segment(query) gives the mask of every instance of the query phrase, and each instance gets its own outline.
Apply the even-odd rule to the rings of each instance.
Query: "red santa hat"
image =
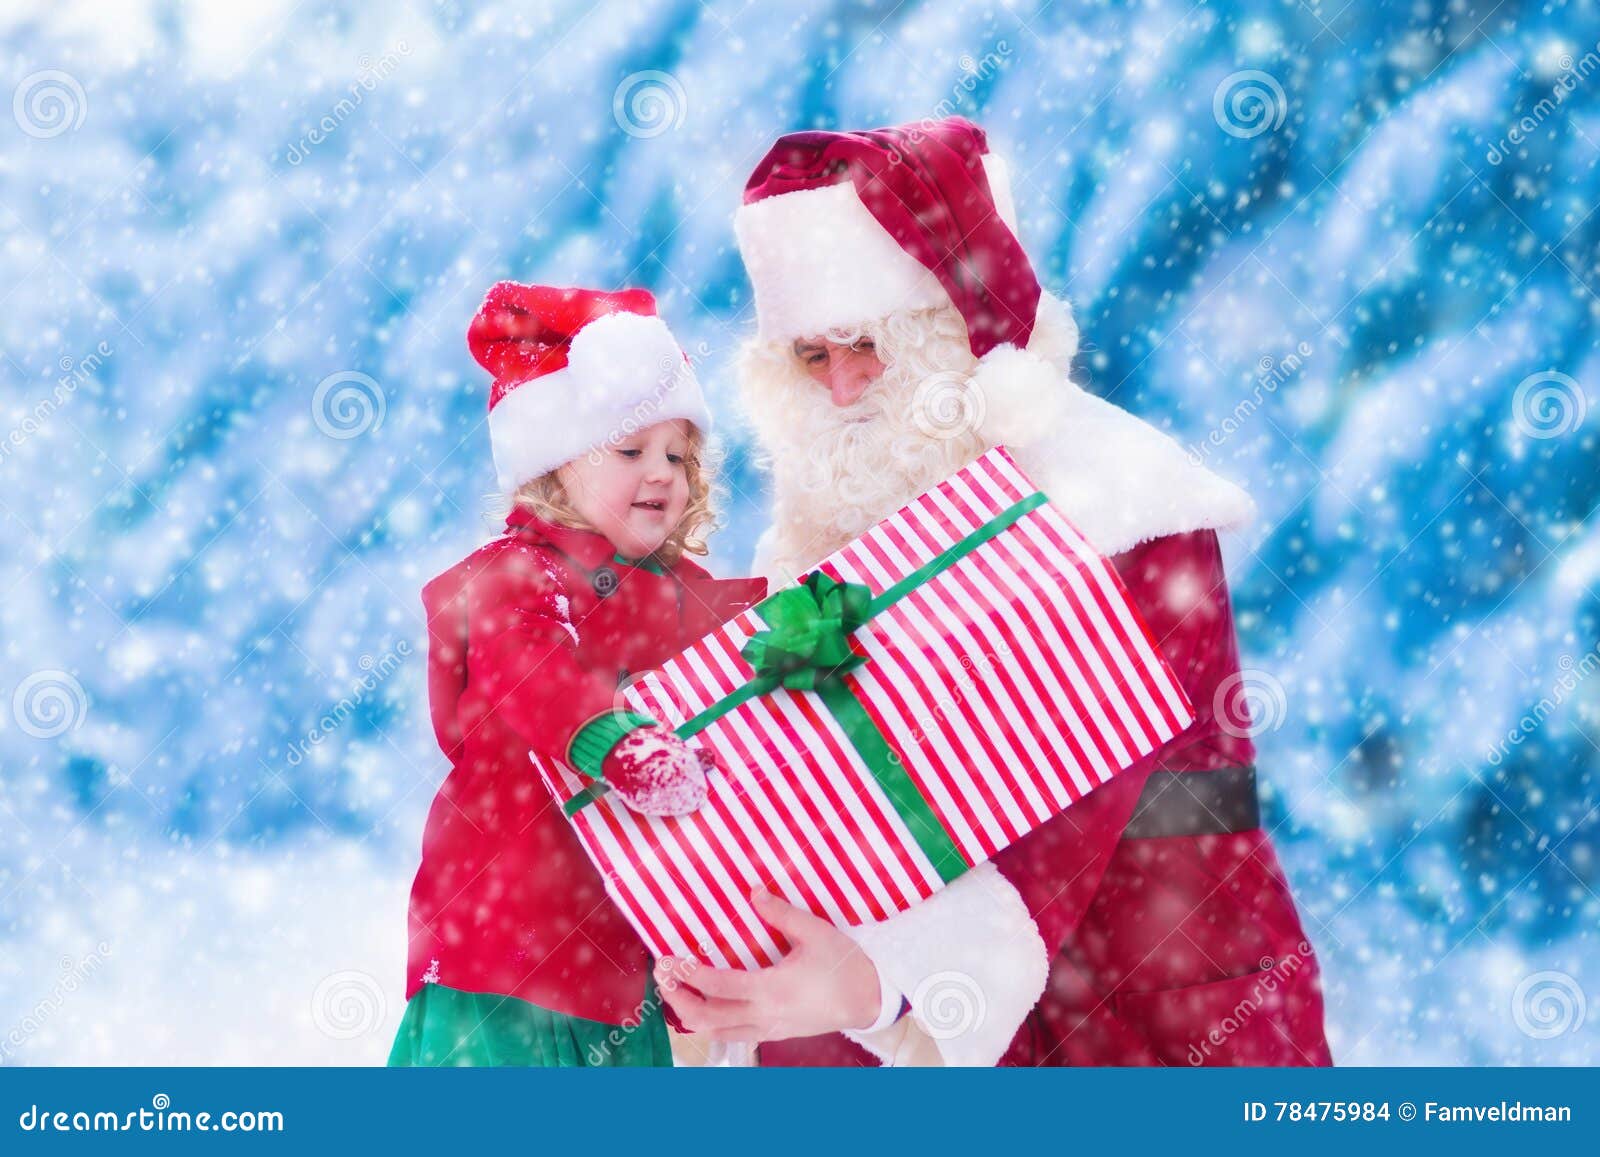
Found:
[[[710,416],[686,355],[656,312],[654,297],[642,288],[614,292],[526,285],[505,281],[491,288],[469,328],[467,342],[476,360],[494,376],[489,401],[489,431],[499,487],[506,494],[594,448],[663,421],[685,418],[705,432],[711,428]]]
[[[965,320],[973,355],[981,358],[1001,345],[1026,349],[1042,291],[1017,237],[1015,211],[1005,164],[988,150],[984,131],[961,117],[939,121],[855,132],[806,131],[780,137],[750,176],[735,223],[740,250],[754,288],[760,336],[765,340],[788,341],[855,326],[901,310],[954,306]]]

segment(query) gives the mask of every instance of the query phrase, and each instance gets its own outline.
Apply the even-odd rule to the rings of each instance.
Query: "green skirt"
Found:
[[[665,1018],[657,988],[650,979],[638,1022],[616,1025],[565,1015],[510,996],[467,992],[435,984],[425,984],[408,1003],[387,1063],[392,1067],[493,1066],[574,1067],[671,1067],[673,1063]]]

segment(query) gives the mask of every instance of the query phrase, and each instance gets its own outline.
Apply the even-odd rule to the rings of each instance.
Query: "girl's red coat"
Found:
[[[554,526],[519,508],[508,517],[507,532],[424,586],[429,633],[429,701],[434,730],[452,767],[426,821],[421,864],[411,893],[407,999],[427,980],[462,990],[510,995],[568,1015],[616,1024],[637,1016],[646,991],[648,951],[610,899],[560,809],[529,762],[529,751],[560,759],[581,726],[620,705],[621,678],[658,664],[765,596],[765,580],[715,580],[696,564],[682,559],[663,574],[615,563],[611,544],[599,534]],[[608,596],[601,597],[607,568],[619,580]]]

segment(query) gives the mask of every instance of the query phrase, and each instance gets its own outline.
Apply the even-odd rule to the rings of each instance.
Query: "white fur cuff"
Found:
[[[997,1063],[1045,989],[1049,966],[1048,952],[1019,894],[991,863],[976,867],[921,904],[882,922],[845,929],[872,960],[882,979],[908,996],[913,1008],[907,1017],[883,1030],[848,1032],[844,1034],[890,1065],[992,1066]]]

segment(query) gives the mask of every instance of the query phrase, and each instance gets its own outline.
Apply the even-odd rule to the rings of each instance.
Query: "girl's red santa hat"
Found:
[[[614,292],[526,285],[508,281],[492,286],[468,330],[468,345],[477,361],[493,374],[488,423],[499,487],[505,494],[603,444],[620,440],[659,422],[685,418],[705,433],[712,426],[703,395],[684,352],[657,313],[653,295],[639,288]]]

